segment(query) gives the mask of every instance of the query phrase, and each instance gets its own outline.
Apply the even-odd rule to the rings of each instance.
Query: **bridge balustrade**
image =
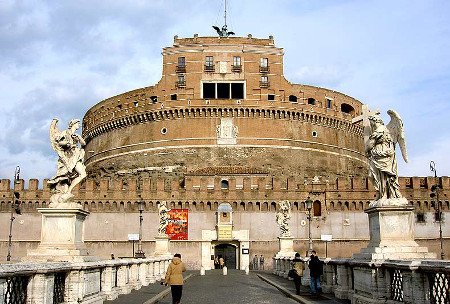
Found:
[[[31,303],[38,304],[61,303],[101,303],[105,300],[113,300],[120,294],[130,293],[134,289],[139,289],[162,279],[166,269],[170,262],[170,258],[148,258],[144,259],[122,259],[75,263],[64,262],[50,263],[33,263],[27,262],[11,264],[0,264],[0,304],[14,304]]]
[[[434,260],[395,260],[373,261],[350,259],[324,259],[324,271],[321,279],[323,292],[332,293],[337,298],[350,300],[354,303],[383,303],[446,304],[450,303],[449,287],[450,283],[450,261]],[[274,257],[274,273],[284,277],[286,273],[286,263],[289,259],[284,258],[278,259]],[[309,271],[305,271],[305,276],[309,275]],[[302,282],[310,281],[307,279]]]

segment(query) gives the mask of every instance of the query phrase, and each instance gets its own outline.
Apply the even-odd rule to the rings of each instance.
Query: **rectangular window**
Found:
[[[186,86],[185,79],[185,75],[178,75],[178,80],[176,86],[177,87],[184,87]]]
[[[234,56],[233,61],[233,66],[236,67],[240,67],[241,65],[241,57],[239,56]]]
[[[327,108],[330,109],[332,108],[332,100],[328,99],[326,99]]]
[[[230,99],[230,83],[217,83],[217,98],[220,99]]]
[[[214,65],[213,56],[206,56],[205,61],[205,66],[208,67],[213,67]]]
[[[270,101],[274,101],[275,99],[275,95],[273,94],[268,94],[268,100]]]
[[[215,89],[215,83],[203,83],[203,98],[206,99],[214,99],[216,98]]]
[[[268,76],[261,76],[261,82],[264,83],[268,83]]]
[[[185,57],[178,57],[178,67],[185,67]]]
[[[260,67],[267,68],[268,66],[268,58],[261,58],[260,61]]]
[[[244,99],[244,84],[242,83],[231,83],[231,98],[234,99]]]

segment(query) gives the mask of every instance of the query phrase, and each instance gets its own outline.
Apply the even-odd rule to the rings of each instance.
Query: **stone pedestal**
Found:
[[[154,255],[157,256],[161,257],[162,256],[171,256],[171,254],[169,251],[169,243],[170,241],[168,236],[162,235],[163,236],[159,236],[155,237],[155,250]]]
[[[275,258],[294,258],[295,254],[295,252],[293,249],[293,237],[278,237],[279,241],[279,251],[276,255]]]
[[[402,259],[433,259],[437,257],[434,253],[429,253],[427,247],[421,247],[414,241],[414,207],[408,206],[383,206],[379,207],[372,207],[365,210],[369,217],[370,241],[367,248],[362,249],[360,253],[353,255],[354,259],[375,260],[384,260],[389,259],[393,260]]]
[[[52,262],[59,262],[63,261],[72,262],[81,262],[97,260],[99,259],[89,255],[84,243],[84,221],[89,212],[84,210],[80,208],[41,208],[37,209],[42,215],[41,241],[37,249],[28,251],[27,257],[23,259],[27,261]]]

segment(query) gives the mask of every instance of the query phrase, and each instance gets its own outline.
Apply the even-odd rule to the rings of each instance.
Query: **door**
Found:
[[[236,264],[237,266],[236,259],[236,247],[230,244],[220,244],[215,246],[215,251],[214,253],[216,257],[220,257],[221,256],[223,257],[225,262],[225,267],[226,265],[228,269],[236,269]]]

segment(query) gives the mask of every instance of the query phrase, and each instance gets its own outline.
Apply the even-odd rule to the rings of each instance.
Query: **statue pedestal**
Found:
[[[160,236],[156,236],[155,239],[155,250],[154,255],[157,256],[171,256],[171,254],[169,251],[169,243],[170,241],[168,236],[164,235]]]
[[[367,247],[363,249],[360,253],[352,255],[354,259],[375,260],[384,260],[388,259],[392,260],[399,259],[405,260],[422,259],[436,259],[436,254],[428,252],[427,247],[421,247],[414,241],[414,207],[408,206],[388,206],[384,205],[379,207],[372,207],[365,210],[369,217],[370,241]]]
[[[294,257],[296,252],[293,249],[293,237],[278,237],[279,241],[279,251],[276,255],[275,257],[278,258],[292,258]]]
[[[41,208],[37,209],[42,215],[41,241],[37,249],[28,251],[27,257],[23,259],[27,261],[50,262],[59,262],[63,261],[72,262],[81,262],[97,260],[99,259],[89,255],[84,243],[84,221],[90,212],[83,210],[80,205],[78,208]]]

